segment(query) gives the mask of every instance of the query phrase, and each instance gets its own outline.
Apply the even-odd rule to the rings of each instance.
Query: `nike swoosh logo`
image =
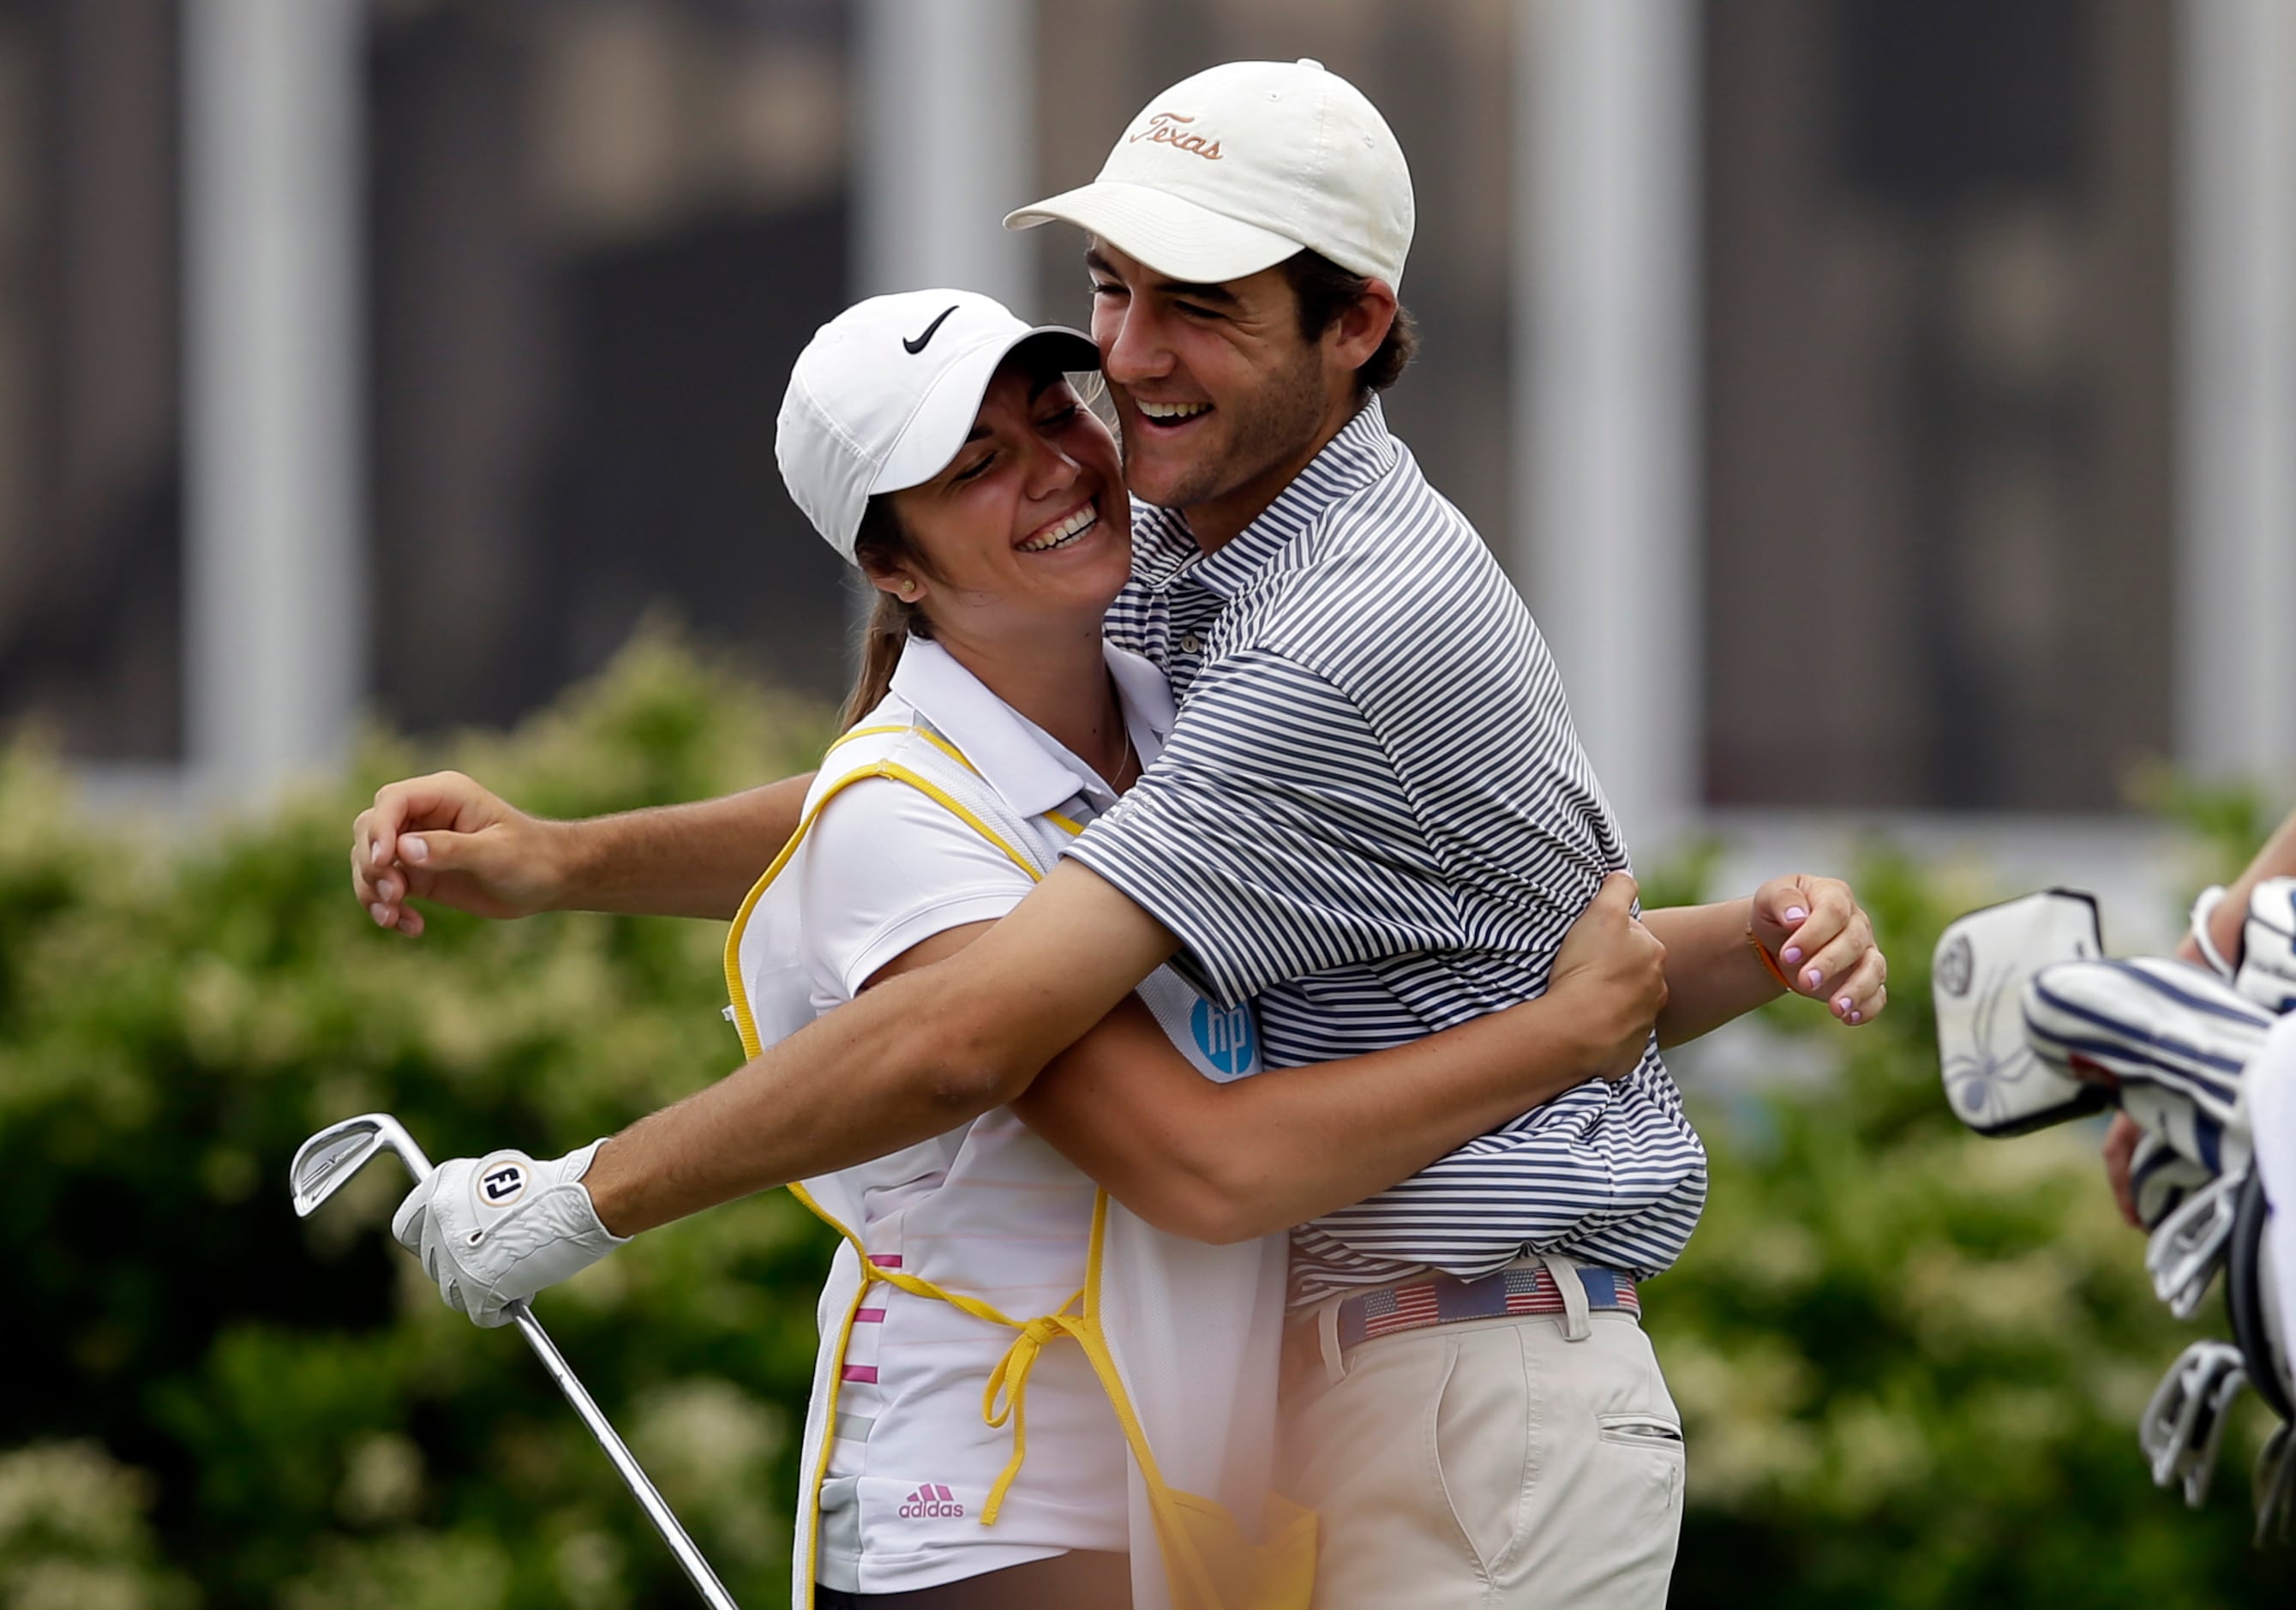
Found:
[[[957,310],[957,307],[954,304],[937,317],[914,339],[904,338],[902,343],[906,351],[912,355],[921,354],[946,319]]]

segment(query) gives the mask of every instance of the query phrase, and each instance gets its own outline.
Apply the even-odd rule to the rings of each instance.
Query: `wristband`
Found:
[[[1795,993],[1795,985],[1749,924],[1745,935],[1746,941],[1759,959],[1764,969],[1780,987],[1789,993]]]
[[[2212,885],[2201,891],[2193,906],[2189,921],[2191,934],[2206,964],[2221,977],[2229,980],[2234,977],[2238,970],[2222,953],[2213,941],[2210,929],[2215,912],[2227,896],[2227,891],[2222,885]]]

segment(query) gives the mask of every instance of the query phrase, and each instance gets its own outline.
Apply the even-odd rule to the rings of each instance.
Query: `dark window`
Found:
[[[2169,8],[2064,0],[1784,0],[1767,5],[1709,4],[1707,24],[1707,794],[1714,803],[2090,811],[2120,804],[2132,764],[2167,752],[2169,694]]]
[[[374,683],[385,711],[415,727],[512,719],[604,661],[650,610],[660,608],[784,682],[834,695],[846,678],[844,568],[786,497],[773,456],[775,418],[796,352],[846,302],[846,7],[828,0],[742,5],[653,0],[645,4],[540,7],[467,3],[377,12],[371,55]]]
[[[0,722],[43,727],[75,758],[165,762],[180,752],[181,592],[177,377],[176,48],[173,7],[158,3],[92,5],[64,0],[0,0]]]

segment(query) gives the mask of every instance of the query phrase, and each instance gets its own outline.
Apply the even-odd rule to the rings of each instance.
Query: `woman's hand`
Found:
[[[1628,1075],[1642,1061],[1657,1018],[1667,1004],[1666,948],[1634,915],[1637,883],[1626,873],[1608,875],[1593,899],[1570,928],[1557,955],[1545,1000],[1568,1002],[1570,1028],[1584,1039],[1587,1075],[1616,1080]]]
[[[493,919],[516,918],[554,908],[561,893],[562,841],[572,831],[570,826],[529,817],[463,774],[447,771],[386,784],[355,820],[351,857],[355,896],[378,925],[416,937],[423,931],[423,917],[405,904],[410,897],[428,899]]]
[[[1887,961],[1876,942],[1872,924],[1848,884],[1839,879],[1796,874],[1767,881],[1753,895],[1748,931],[1791,981],[1793,993],[1825,1000],[1832,1014],[1854,1026],[1870,1021],[1887,1006]]]

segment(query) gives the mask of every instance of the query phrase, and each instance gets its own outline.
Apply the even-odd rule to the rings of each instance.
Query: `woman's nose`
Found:
[[[1073,484],[1082,471],[1079,463],[1060,444],[1039,431],[1032,434],[1025,485],[1031,497],[1050,497]]]

